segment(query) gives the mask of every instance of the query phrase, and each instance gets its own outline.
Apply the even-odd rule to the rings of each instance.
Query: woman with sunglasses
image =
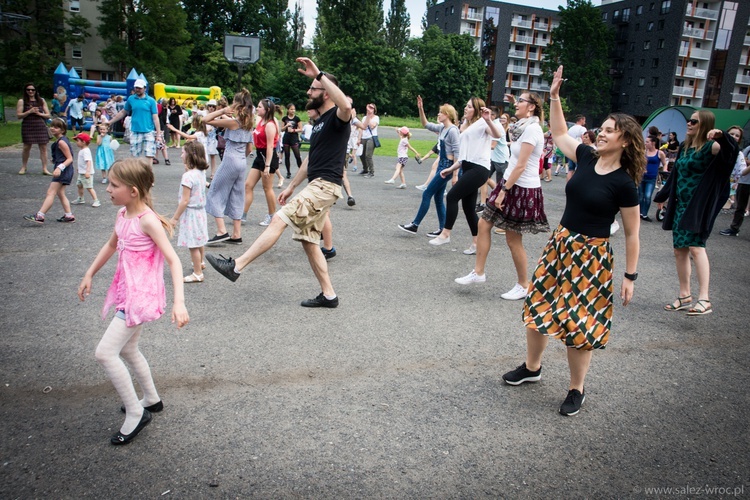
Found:
[[[44,99],[39,96],[34,83],[28,83],[24,88],[23,98],[18,101],[16,110],[18,118],[22,120],[21,132],[23,145],[22,158],[22,166],[18,174],[22,175],[26,174],[28,161],[32,145],[38,145],[44,175],[52,175],[47,168],[48,161],[46,147],[50,137],[45,121],[51,117],[50,112]]]
[[[705,246],[715,220],[729,194],[729,180],[738,151],[738,146],[732,137],[715,128],[715,116],[710,111],[700,110],[692,114],[687,123],[686,137],[667,183],[657,194],[655,201],[660,202],[668,201],[662,228],[672,231],[674,252],[679,285],[678,298],[663,308],[668,311],[687,310],[687,315],[694,316],[704,315],[713,312],[709,296],[710,266]],[[699,287],[698,299],[694,306],[690,285],[691,270],[691,259],[695,266]]]

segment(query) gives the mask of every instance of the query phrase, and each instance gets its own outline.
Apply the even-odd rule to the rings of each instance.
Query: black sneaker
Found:
[[[515,369],[507,373],[502,376],[503,380],[508,384],[513,385],[519,385],[525,382],[538,382],[541,378],[541,367],[536,371],[531,371],[526,368],[525,362]]]
[[[234,271],[235,267],[235,261],[232,257],[227,258],[220,254],[218,257],[212,254],[206,253],[205,258],[217,272],[223,275],[232,282],[236,281],[240,276],[240,274]]]
[[[331,258],[335,257],[337,253],[335,247],[330,248],[332,249],[327,249],[321,246],[321,250],[326,260],[330,260]]]
[[[242,243],[242,239],[241,237],[239,238],[230,238],[227,240],[227,243],[234,244],[240,244]]]
[[[726,236],[738,236],[738,231],[736,231],[730,228],[720,231],[720,234]]]
[[[354,198],[351,196],[349,196],[347,200],[347,205],[351,207],[354,206],[355,206],[356,203]]]
[[[63,215],[63,216],[57,219],[56,218],[57,222],[72,223],[76,222],[76,220],[75,216],[71,215],[72,216]]]
[[[208,240],[206,244],[208,246],[212,245],[226,241],[230,239],[230,235],[227,233],[222,234],[224,235],[216,235]]]
[[[286,176],[287,179],[291,179],[291,173],[288,172]]]
[[[559,410],[560,414],[566,416],[572,416],[577,414],[580,410],[581,406],[585,400],[585,395],[576,389],[571,389],[568,393],[566,398]]]
[[[666,215],[666,208],[661,208],[663,209],[657,210],[656,215],[656,220],[660,222],[663,221]]]
[[[45,220],[45,218],[40,216],[37,214],[27,214],[29,215],[24,215],[23,218],[28,221],[34,222],[38,224],[44,224]]]
[[[322,307],[329,308],[335,308],[339,305],[339,301],[338,297],[328,300],[322,292],[318,296],[312,299],[305,300],[301,302],[301,306],[305,307],[316,308]]]
[[[373,178],[374,176],[374,172],[368,172],[366,176],[368,178]]]
[[[364,170],[362,171],[361,171],[359,175],[363,176],[367,176],[368,175],[368,171]]]
[[[438,230],[431,232],[427,233],[427,236],[431,238],[434,238],[440,236],[441,233],[442,235],[442,229],[438,229]]]
[[[403,225],[399,224],[398,227],[402,230],[408,233],[412,234],[416,234],[418,230],[418,226],[412,223],[408,223],[410,224]]]
[[[475,206],[475,212],[479,213],[484,211],[486,205],[482,203],[480,203]]]
[[[169,159],[165,159],[164,163],[166,164],[164,165],[171,165],[171,163]]]

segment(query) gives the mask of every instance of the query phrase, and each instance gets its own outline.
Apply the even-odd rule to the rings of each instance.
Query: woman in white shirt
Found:
[[[470,247],[463,252],[468,255],[476,253],[476,243],[478,227],[478,218],[475,210],[478,189],[486,183],[490,173],[490,165],[491,143],[494,138],[499,138],[503,131],[492,120],[490,108],[485,107],[484,101],[477,97],[472,97],[467,103],[464,109],[464,119],[461,128],[458,157],[452,166],[441,171],[439,175],[446,178],[460,167],[463,172],[459,179],[448,193],[446,200],[446,220],[445,225],[440,235],[429,242],[433,245],[442,245],[450,242],[450,235],[458,214],[458,205],[460,201],[473,238]]]
[[[491,244],[491,230],[493,226],[506,230],[506,242],[511,252],[517,275],[518,283],[510,290],[500,296],[507,300],[519,300],[525,298],[529,282],[527,270],[528,261],[522,240],[522,233],[534,233],[550,231],[543,205],[543,197],[539,173],[539,162],[544,146],[544,136],[541,126],[544,118],[541,99],[536,93],[523,93],[515,102],[517,122],[509,130],[511,140],[509,165],[504,174],[503,179],[492,192],[479,222],[479,234],[475,267],[469,275],[454,280],[460,284],[480,283],[486,280],[484,269]]]

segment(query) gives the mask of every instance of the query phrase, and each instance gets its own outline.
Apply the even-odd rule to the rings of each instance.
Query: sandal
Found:
[[[43,173],[43,175],[47,176],[51,176],[55,175],[53,173],[48,171],[49,170],[44,170]]]
[[[206,264],[205,261],[201,263],[201,269],[205,269],[206,268]]]
[[[192,273],[191,275],[187,276],[184,277],[183,282],[186,283],[199,283],[204,281],[204,276],[203,274],[199,275]]]
[[[711,301],[702,299],[697,301],[695,307],[691,307],[687,312],[687,316],[696,316],[708,314],[713,312]]]
[[[689,295],[684,297],[679,297],[672,303],[664,306],[664,310],[669,311],[679,311],[685,309],[690,308],[692,303],[692,297],[693,296]]]
[[[27,171],[27,169],[25,168],[21,168],[23,169],[19,170],[18,175],[25,175]]]

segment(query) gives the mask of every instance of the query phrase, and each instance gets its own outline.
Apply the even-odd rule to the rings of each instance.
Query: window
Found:
[[[608,13],[607,12],[603,12],[602,17],[602,21],[606,21],[608,17]]]
[[[636,7],[636,15],[641,15],[643,12],[643,7],[644,6],[640,5]]]
[[[629,62],[629,68],[631,69],[635,67],[635,63],[633,59],[632,58]]]
[[[435,13],[435,21],[438,21],[439,16],[439,12],[437,10]]]
[[[653,21],[651,21],[647,23],[647,26],[646,31],[653,31],[654,25]]]
[[[634,51],[635,47],[635,42],[631,42],[629,47],[629,51]]]
[[[669,13],[671,6],[671,0],[662,0],[661,5],[660,14],[665,14]]]
[[[664,20],[659,20],[657,24],[657,30],[661,31],[662,30],[664,29],[665,24]]]
[[[640,23],[636,23],[634,28],[634,32],[635,30],[636,32],[640,30]]]
[[[652,105],[653,103],[653,97],[650,95],[648,95],[646,99],[646,104],[648,105]]]
[[[651,1],[649,10],[653,11],[655,7],[655,3],[653,2],[652,2]]]
[[[72,12],[79,12],[80,10],[80,1],[78,0],[71,0],[69,6],[69,10]]]
[[[625,22],[629,21],[631,9],[629,8],[624,8],[622,12],[622,20]]]
[[[83,67],[76,67],[72,68],[75,69],[76,73],[83,78],[84,76]]]
[[[82,51],[81,47],[72,47],[72,58],[77,59],[81,59],[82,57]]]
[[[454,14],[454,6],[451,6],[450,10],[450,14]]]
[[[652,68],[658,68],[659,66],[659,58],[653,58],[652,61]]]
[[[665,45],[665,40],[663,39],[659,39],[657,45],[657,49],[663,49]]]
[[[103,81],[115,81],[115,73],[111,72],[102,72],[101,75],[100,79]]]
[[[640,67],[645,67],[645,60],[643,57],[640,61]]]
[[[626,94],[625,93],[622,97],[622,104],[627,105],[629,102],[629,96]]]
[[[628,77],[627,80],[627,84],[630,85],[632,84],[632,77]]]
[[[650,42],[649,40],[645,40],[643,44],[643,50],[649,50],[650,48]]]
[[[636,103],[640,103],[640,95],[636,95],[634,101]]]
[[[652,77],[651,82],[651,86],[653,87],[658,87],[659,77]]]

